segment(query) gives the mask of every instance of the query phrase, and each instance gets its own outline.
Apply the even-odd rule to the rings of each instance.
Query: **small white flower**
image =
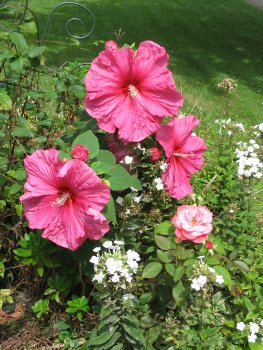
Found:
[[[139,261],[141,260],[139,254],[136,252],[132,250],[128,250],[126,253],[128,260],[132,260]]]
[[[224,283],[224,279],[222,275],[216,275],[215,282],[221,285],[222,284]]]
[[[93,250],[93,252],[98,253],[101,249],[101,247],[95,247]]]
[[[191,287],[191,288],[197,291],[199,291],[201,288],[200,284],[197,278],[195,278],[192,280]]]
[[[95,274],[94,278],[92,279],[95,280],[100,284],[102,283],[104,278],[104,274],[101,272],[97,273],[99,274]]]
[[[255,343],[257,338],[257,335],[252,333],[252,335],[251,333],[248,337],[248,342],[251,343]]]
[[[260,323],[260,327],[261,325],[263,328],[263,319],[261,319]]]
[[[142,196],[143,195],[134,197],[134,202],[136,203],[140,203]]]
[[[230,136],[233,134],[232,131],[228,130],[230,131],[227,131],[227,134]]]
[[[123,301],[132,300],[134,299],[134,295],[130,293],[126,294],[124,294],[122,298],[123,298]]]
[[[119,240],[115,240],[114,243],[115,244],[121,246],[119,245],[124,245],[125,243],[124,242]]]
[[[168,164],[163,162],[159,167],[163,172],[165,169],[167,169],[168,165]]]
[[[106,266],[108,270],[109,273],[113,275],[113,273],[114,275],[117,269],[116,262],[117,261],[113,258],[107,258],[106,262]]]
[[[124,200],[122,197],[118,196],[116,200],[116,201],[119,205],[123,205],[122,204]]]
[[[250,322],[249,327],[252,334],[257,333],[258,333],[260,329],[258,325],[256,323],[252,322]]]
[[[130,164],[133,162],[133,157],[129,156],[125,156],[123,160],[125,164],[129,165]]]
[[[164,185],[160,183],[156,185],[156,189],[159,191],[163,190],[164,189]]]
[[[95,265],[98,265],[99,261],[99,258],[96,256],[92,256],[90,260],[91,263]]]
[[[233,214],[234,212],[235,211],[231,209],[230,208],[229,213]]]
[[[198,279],[199,283],[202,287],[207,283],[207,277],[203,275],[200,275]]]
[[[244,330],[246,326],[244,322],[238,322],[236,326],[236,329],[242,331]]]
[[[111,281],[115,283],[119,282],[120,278],[117,274],[114,274],[111,279]]]
[[[134,192],[138,192],[138,190],[133,187],[130,187],[131,191]]]
[[[202,261],[205,257],[206,256],[198,256],[197,258]]]
[[[196,133],[192,132],[191,136],[196,136]]]
[[[208,267],[208,270],[213,273],[215,272],[215,269],[211,267]]]
[[[131,213],[130,209],[127,209],[125,212],[126,215],[130,215]]]
[[[110,241],[106,241],[103,243],[103,247],[107,249],[111,249],[113,246],[112,242]]]

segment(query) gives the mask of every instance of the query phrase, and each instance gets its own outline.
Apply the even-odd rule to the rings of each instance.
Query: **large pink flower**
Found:
[[[33,229],[44,229],[42,236],[52,241],[58,245],[75,251],[87,238],[95,240],[99,240],[109,229],[108,222],[100,212],[109,200],[110,194],[110,190],[100,179],[90,167],[82,161],[77,159],[66,161],[60,160],[58,151],[54,149],[49,150],[37,150],[31,156],[27,156],[24,161],[25,167],[27,171],[27,180],[24,187],[26,193],[19,198],[24,203],[25,215],[29,223],[29,227]]]
[[[208,234],[212,231],[213,226],[212,225],[212,213],[206,206],[183,205],[178,208],[176,215],[172,218],[172,222],[176,228],[175,234],[179,240],[188,240],[192,241],[196,243],[202,243],[208,238]]]
[[[199,120],[194,116],[190,115],[179,119],[173,119],[168,122],[168,124],[161,126],[156,135],[156,139],[164,148],[167,158],[166,160],[167,166],[162,175],[162,181],[166,184],[168,192],[171,196],[177,199],[182,199],[187,195],[192,193],[192,188],[189,181],[191,179],[191,175],[198,171],[204,165],[203,154],[206,149],[205,143],[203,139],[197,136],[191,136],[193,129],[199,124]]]
[[[97,58],[93,61],[90,69],[85,79],[87,94],[85,98],[85,106],[87,111],[92,117],[97,119],[99,128],[112,133],[118,128],[119,130],[119,138],[129,141],[137,142],[156,132],[164,116],[172,115],[176,115],[183,102],[183,97],[178,93],[171,73],[167,68],[168,60],[168,56],[164,48],[151,41],[144,41],[139,45],[138,50],[134,52],[132,49],[127,47],[120,49],[107,45],[107,49],[101,52]]]

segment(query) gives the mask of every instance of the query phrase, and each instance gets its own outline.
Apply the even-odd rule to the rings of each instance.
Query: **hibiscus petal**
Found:
[[[48,150],[38,150],[34,152],[31,156],[27,156],[24,161],[25,166],[27,173],[27,180],[24,186],[25,191],[31,192],[31,196],[38,196],[50,194],[57,194],[57,189],[58,181],[56,175],[58,171],[63,164],[63,161],[59,159],[59,152],[53,148]]]
[[[168,124],[162,126],[157,132],[156,136],[156,140],[161,144],[165,151],[167,157],[171,157],[174,152],[178,151],[182,148],[185,141],[191,134],[193,129],[199,124],[199,120],[193,115],[191,115],[178,119],[173,119],[168,122]]]
[[[81,203],[85,207],[91,207],[96,210],[100,211],[104,208],[110,197],[110,190],[108,186],[104,184],[101,180],[96,174],[94,170],[90,168],[87,164],[77,159],[72,159],[74,160],[67,161],[61,168],[57,176],[60,181],[63,185],[66,188],[72,193],[74,198],[73,200],[75,205],[77,206]]]
[[[101,213],[91,208],[90,208],[86,211],[85,216],[85,229],[86,237],[93,240],[98,240],[102,238],[109,230],[109,223]]]
[[[64,206],[58,207],[58,214],[54,219],[43,232],[42,237],[43,237],[52,241],[58,245],[69,249],[73,251],[83,244],[85,240],[85,233],[84,229],[85,221],[84,217],[85,215],[85,210],[79,207],[77,209],[70,201]]]
[[[177,199],[181,199],[188,195],[192,193],[192,187],[190,184],[188,175],[178,162],[176,162],[173,157],[168,164],[168,165],[167,169],[163,172],[162,176],[162,180],[166,185],[170,196]]]
[[[56,195],[45,195],[37,197],[31,195],[31,193],[26,193],[19,198],[23,202],[26,219],[27,219],[29,223],[29,227],[32,229],[42,229],[48,226],[50,222],[54,220],[57,215],[57,208],[51,205],[52,201],[53,203],[57,197]]]

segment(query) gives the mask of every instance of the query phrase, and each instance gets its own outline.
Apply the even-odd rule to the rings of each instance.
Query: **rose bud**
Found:
[[[212,249],[213,249],[213,243],[210,241],[206,241],[205,246],[206,244],[206,246],[209,250]]]
[[[76,144],[73,149],[72,152],[72,158],[74,159],[78,159],[84,161],[85,163],[88,159],[89,152],[86,147],[82,145]]]
[[[150,160],[154,162],[158,161],[160,159],[161,155],[161,151],[156,147],[151,147],[153,148],[150,148],[149,152],[150,156]]]

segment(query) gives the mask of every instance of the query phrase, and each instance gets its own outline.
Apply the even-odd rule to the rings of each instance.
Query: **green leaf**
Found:
[[[169,263],[165,265],[165,269],[169,275],[171,275],[173,278],[175,271],[175,266],[173,264]]]
[[[217,273],[218,274],[223,276],[224,280],[224,284],[228,286],[231,286],[233,283],[232,279],[230,274],[226,268],[220,265],[216,266],[213,266],[213,267]]]
[[[106,206],[105,207],[102,212],[105,217],[110,221],[114,223],[117,223],[116,212],[115,208],[115,204],[112,196],[110,194],[110,199]]]
[[[14,194],[20,191],[22,188],[21,184],[15,184],[11,185],[11,186],[9,191],[10,195]]]
[[[111,332],[107,331],[94,338],[90,339],[87,343],[87,346],[97,346],[102,345],[109,341],[115,332],[117,328],[117,326],[115,326]]]
[[[17,127],[12,131],[11,135],[17,137],[25,137],[32,138],[34,137],[34,133],[30,130],[26,128],[21,127]]]
[[[157,255],[160,260],[164,263],[168,263],[172,260],[171,259],[169,252],[165,252],[161,250],[158,249],[157,251]]]
[[[175,271],[173,278],[173,281],[176,282],[180,280],[183,276],[185,273],[185,267],[183,266],[178,266]]]
[[[145,266],[145,267],[142,274],[142,278],[153,278],[157,276],[158,276],[162,269],[162,264],[158,262],[152,262]]]
[[[26,34],[36,34],[37,32],[37,27],[35,22],[33,21],[29,22],[27,22],[23,23],[19,26],[22,32]]]
[[[113,166],[116,164],[116,160],[115,157],[110,151],[106,150],[100,150],[98,156],[97,154],[96,160],[101,162],[106,163]]]
[[[122,325],[125,331],[130,337],[134,339],[145,347],[146,345],[145,339],[142,331],[139,327],[137,321],[137,320],[130,316],[128,316],[123,320]]]
[[[174,226],[172,225],[171,221],[165,221],[155,226],[154,230],[154,234],[157,235],[162,235],[166,236],[170,234],[173,234],[175,230]]]
[[[91,168],[95,171],[97,175],[106,174],[112,169],[112,165],[110,165],[107,163],[105,163],[100,161],[96,161],[91,164],[90,163]]]
[[[249,267],[248,266],[245,262],[238,260],[233,261],[234,264],[242,270],[246,272],[250,271]]]
[[[73,147],[75,144],[79,144],[84,146],[88,149],[89,153],[89,159],[93,159],[94,158],[98,155],[99,151],[99,143],[98,139],[92,131],[88,130],[82,134],[76,137],[76,138],[73,142]]]
[[[13,251],[16,255],[17,255],[21,257],[31,257],[31,252],[32,251],[28,250],[22,248],[18,248]]]
[[[42,266],[38,266],[37,268],[37,272],[40,277],[43,277],[44,271],[44,267]]]
[[[124,190],[128,188],[133,187],[138,190],[142,190],[141,184],[139,180],[133,176],[132,176],[120,165],[116,165],[113,167],[107,172],[106,177],[107,179],[110,183],[110,188],[113,190],[117,191]]]
[[[162,236],[156,235],[154,236],[156,244],[160,249],[165,250],[169,250],[171,249],[171,245],[170,240],[169,238]]]
[[[28,54],[28,55],[30,58],[34,58],[39,56],[48,48],[45,46],[38,46],[36,47],[35,47],[31,49],[30,50]]]
[[[178,306],[182,301],[183,299],[183,295],[185,291],[185,289],[181,281],[179,281],[176,286],[172,289],[172,294],[175,301]]]
[[[10,39],[12,42],[16,47],[18,51],[20,51],[26,48],[27,46],[26,40],[22,34],[15,32],[9,33]]]
[[[0,110],[10,110],[12,107],[12,101],[8,94],[4,91],[0,91]]]

